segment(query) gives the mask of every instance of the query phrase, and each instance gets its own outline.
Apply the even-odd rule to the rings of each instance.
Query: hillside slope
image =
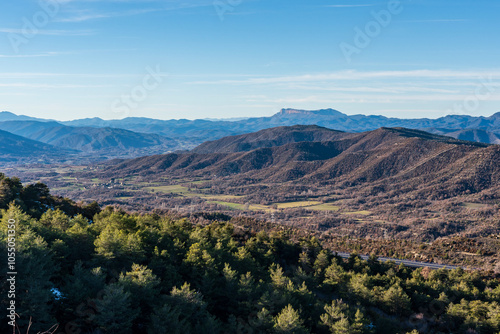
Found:
[[[290,127],[281,127],[262,130],[254,133],[225,137],[221,139],[204,143],[192,150],[193,153],[227,153],[249,151],[254,149],[261,148],[280,146],[291,143],[304,142],[320,142],[336,140],[353,136],[354,134],[337,131],[314,125],[298,125]]]
[[[478,129],[449,130],[439,129],[429,129],[428,131],[433,133],[438,134],[449,136],[458,139],[462,140],[478,142],[494,144],[500,144],[500,134]]]
[[[107,128],[81,127],[74,127],[66,126],[56,122],[16,121],[8,121],[4,122],[0,122],[0,129],[8,131],[27,138],[49,144],[58,147],[78,150],[89,153],[94,152],[122,152],[126,156],[128,150],[134,150],[155,147],[159,150],[163,149],[165,151],[176,147],[177,142],[168,138],[153,134],[143,134],[121,129]]]
[[[8,162],[15,161],[20,159],[24,161],[42,161],[47,158],[61,157],[68,154],[77,152],[71,150],[61,149],[39,142],[22,137],[5,131],[0,130],[0,161]]]
[[[104,173],[110,176],[147,175],[157,177],[164,175],[179,177],[225,178],[231,184],[239,184],[244,180],[253,180],[247,182],[281,183],[291,181],[296,185],[328,184],[344,187],[350,187],[382,185],[402,189],[409,192],[416,191],[421,195],[430,196],[434,190],[439,197],[444,191],[450,196],[468,193],[475,193],[499,186],[500,168],[500,146],[462,141],[417,130],[382,128],[377,130],[358,134],[350,134],[347,138],[318,142],[294,142],[278,146],[257,148],[250,151],[227,153],[197,153],[171,154],[127,160],[116,165],[109,166]],[[242,137],[237,136],[223,139],[217,142],[206,144],[223,151],[240,147]],[[287,128],[276,128],[276,133],[281,134]],[[268,138],[273,138],[270,129],[267,133]],[[268,145],[270,141],[262,141],[262,145]],[[255,134],[247,138],[260,138]],[[289,128],[290,133],[294,132],[294,128]]]

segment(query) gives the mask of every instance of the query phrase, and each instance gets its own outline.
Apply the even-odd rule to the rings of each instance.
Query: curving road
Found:
[[[431,263],[414,261],[410,260],[404,260],[392,258],[384,257],[378,257],[378,260],[382,262],[392,261],[399,265],[401,263],[408,267],[419,268],[429,267],[431,269],[447,269],[451,270],[454,269],[461,268],[465,270],[470,269],[470,268],[460,266],[446,265]],[[332,252],[342,258],[347,259],[352,254],[341,252]],[[366,255],[359,255],[364,260],[366,260],[370,257]],[[478,268],[472,268],[477,270]]]

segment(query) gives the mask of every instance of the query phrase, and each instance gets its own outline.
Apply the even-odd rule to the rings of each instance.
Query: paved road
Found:
[[[448,265],[444,265],[432,263],[420,262],[408,260],[404,260],[392,258],[382,257],[378,257],[378,260],[382,262],[392,261],[399,265],[399,264],[403,263],[407,267],[419,268],[428,267],[432,269],[455,269],[460,268],[467,269],[469,268],[464,267]],[[350,253],[338,252],[333,252],[339,256],[346,259],[350,257]],[[370,257],[366,255],[359,255],[364,260],[366,260]]]

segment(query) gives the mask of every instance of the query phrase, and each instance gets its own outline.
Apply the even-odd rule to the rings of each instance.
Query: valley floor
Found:
[[[132,176],[123,178],[114,178],[102,174],[102,165],[88,166],[69,165],[61,166],[39,165],[11,168],[5,171],[8,176],[19,176],[23,182],[42,182],[48,185],[54,194],[85,202],[96,200],[103,205],[111,205],[121,207],[127,210],[143,212],[173,213],[183,216],[198,216],[203,219],[202,213],[221,213],[226,219],[251,218],[253,223],[279,225],[297,230],[299,234],[315,235],[330,249],[341,252],[355,252],[403,259],[500,270],[500,205],[494,201],[481,199],[473,195],[449,199],[424,201],[402,197],[385,198],[379,195],[363,195],[363,189],[352,188],[348,191],[329,185],[313,185],[305,187],[287,183],[243,183],[236,186],[232,180],[221,178],[177,178]]]

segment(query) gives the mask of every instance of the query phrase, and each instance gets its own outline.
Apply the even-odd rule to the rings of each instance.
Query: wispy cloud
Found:
[[[38,35],[62,36],[84,36],[91,35],[95,34],[95,31],[91,30],[56,30],[42,29],[38,29],[37,32]],[[0,28],[0,33],[23,34],[25,33],[25,30],[21,29],[9,28]]]
[[[290,94],[282,97],[265,99],[259,100],[260,103],[272,103],[280,105],[286,105],[304,103],[308,102],[323,105],[338,105],[339,103],[352,104],[366,103],[367,104],[381,104],[402,103],[406,105],[409,103],[426,101],[427,102],[440,102],[447,103],[459,101],[463,101],[464,95],[448,94],[438,94],[434,95],[430,94],[407,94],[403,95],[387,94],[338,94],[329,96],[320,94],[299,96]],[[496,102],[500,100],[500,94],[493,94],[484,100]]]
[[[66,17],[56,18],[54,22],[75,23],[101,19],[106,19],[139,15],[151,13],[177,10],[184,9],[190,9],[200,7],[213,6],[213,1],[203,0],[186,2],[163,0],[112,0],[116,2],[131,4],[139,4],[143,5],[146,3],[151,4],[149,8],[124,10],[111,12],[99,11],[92,11],[87,8],[79,10],[66,11]],[[65,0],[65,3],[76,3],[80,2],[84,3],[93,2],[105,2],[102,0]]]
[[[97,85],[92,84],[88,85],[74,84],[47,84],[25,83],[0,83],[0,87],[5,87],[28,88],[43,88],[41,89],[48,88],[66,89],[83,88],[103,88],[116,87],[116,85],[105,85],[95,84]]]
[[[472,20],[466,19],[423,19],[421,20],[401,20],[401,22],[412,23],[442,23],[461,22],[469,22]]]
[[[95,79],[112,79],[135,78],[141,77],[144,75],[125,73],[110,74],[102,73],[72,73],[30,72],[13,72],[9,73],[5,72],[0,74],[0,79],[36,79],[59,78],[69,78],[73,80],[74,78]],[[159,77],[171,77],[166,73],[157,73],[156,75]]]
[[[66,73],[34,72],[21,72],[19,73],[13,72],[9,73],[0,73],[0,78],[5,79],[5,78],[12,79],[38,78],[64,77],[69,77],[73,78],[77,77],[82,78],[124,78],[137,77],[137,74],[99,74],[93,73],[95,74],[89,73]]]
[[[191,82],[191,84],[265,84],[288,83],[295,83],[327,81],[342,80],[348,81],[374,79],[411,78],[422,79],[474,79],[484,77],[489,77],[500,78],[500,70],[466,71],[440,70],[419,70],[397,71],[365,71],[367,72],[347,70],[349,71],[343,71],[328,73],[310,74],[291,76],[259,76],[237,80],[225,80],[199,81]]]
[[[57,56],[67,54],[69,54],[69,52],[48,52],[44,53],[35,54],[21,55],[6,55],[0,54],[0,58],[29,58],[48,57]]]
[[[338,4],[334,5],[326,5],[322,7],[339,8],[344,8],[361,7],[369,7],[376,6],[373,4]]]
[[[55,22],[64,22],[68,23],[75,22],[82,22],[91,20],[102,19],[117,17],[122,17],[138,15],[165,10],[163,9],[154,8],[150,9],[133,10],[118,12],[96,13],[90,13],[87,11],[83,11],[75,15],[69,17],[56,19]]]

